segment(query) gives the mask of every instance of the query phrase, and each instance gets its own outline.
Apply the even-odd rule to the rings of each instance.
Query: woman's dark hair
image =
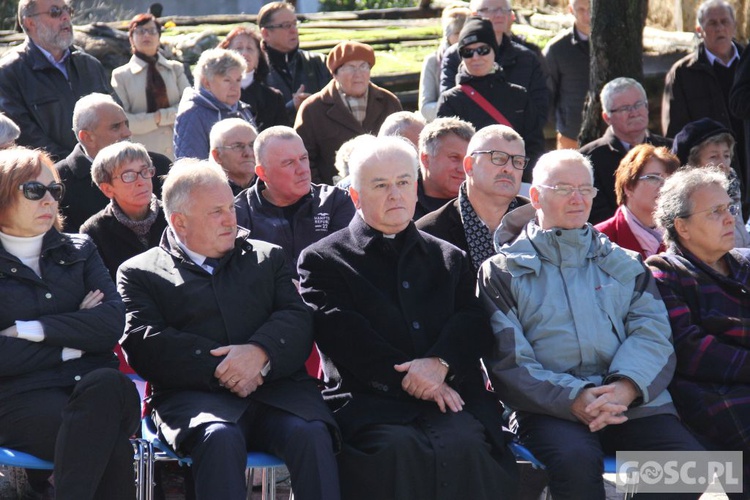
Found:
[[[258,61],[258,65],[255,70],[254,79],[264,84],[265,82],[270,70],[266,54],[261,47],[261,36],[256,30],[248,27],[238,26],[231,30],[222,42],[217,45],[217,48],[229,49],[232,42],[236,37],[244,35],[250,37],[255,43],[259,54]]]

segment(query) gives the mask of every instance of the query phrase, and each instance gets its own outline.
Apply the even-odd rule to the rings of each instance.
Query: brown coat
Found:
[[[334,166],[336,152],[343,143],[359,135],[371,133],[376,134],[386,117],[395,112],[401,111],[402,107],[397,97],[389,91],[370,83],[366,116],[362,125],[355,119],[336,89],[335,83],[333,79],[319,92],[313,95],[303,102],[297,114],[294,128],[303,140],[309,154],[312,176],[312,182],[332,184],[336,170]]]

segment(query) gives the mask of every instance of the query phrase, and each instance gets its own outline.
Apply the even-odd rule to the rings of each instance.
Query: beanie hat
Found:
[[[680,132],[675,136],[672,147],[672,153],[678,157],[682,166],[686,165],[692,148],[700,144],[707,139],[721,134],[728,133],[734,137],[732,131],[727,128],[722,124],[714,120],[707,118],[687,123]]]
[[[459,35],[458,48],[460,49],[468,45],[476,43],[484,43],[490,46],[496,55],[498,51],[497,41],[491,21],[478,17],[470,17],[466,22],[461,30]]]
[[[375,64],[375,53],[371,46],[355,41],[348,41],[337,44],[328,54],[326,64],[332,76],[339,67],[348,62],[357,60],[366,61],[372,68]]]

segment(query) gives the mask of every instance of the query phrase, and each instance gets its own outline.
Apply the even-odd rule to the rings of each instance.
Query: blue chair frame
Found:
[[[192,465],[192,460],[190,456],[181,457],[166,443],[162,441],[150,416],[144,416],[141,421],[141,430],[143,450],[145,461],[146,488],[142,500],[153,500],[154,490],[154,462],[159,461],[166,461],[170,460],[177,461],[183,465]],[[252,493],[253,475],[254,469],[261,469],[261,500],[276,500],[276,483],[275,468],[286,465],[282,460],[275,456],[264,452],[250,451],[247,456],[246,466],[249,471],[247,479],[248,483],[248,489],[247,498],[250,499]],[[290,492],[290,500],[294,498],[293,492]]]

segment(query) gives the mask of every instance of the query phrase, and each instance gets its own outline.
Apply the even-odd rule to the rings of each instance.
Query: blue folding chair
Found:
[[[146,468],[147,485],[144,500],[153,500],[154,488],[154,462],[159,461],[173,460],[185,465],[192,465],[192,459],[188,456],[182,457],[176,454],[171,447],[160,439],[154,423],[150,416],[142,417],[141,426],[142,440],[144,444],[144,454],[146,458]],[[276,480],[275,469],[285,465],[282,460],[270,454],[252,451],[248,453],[246,466],[249,471],[247,479],[248,483],[248,490],[247,499],[251,498],[254,469],[261,469],[261,500],[276,500]],[[290,492],[290,500],[294,498],[293,492]]]

